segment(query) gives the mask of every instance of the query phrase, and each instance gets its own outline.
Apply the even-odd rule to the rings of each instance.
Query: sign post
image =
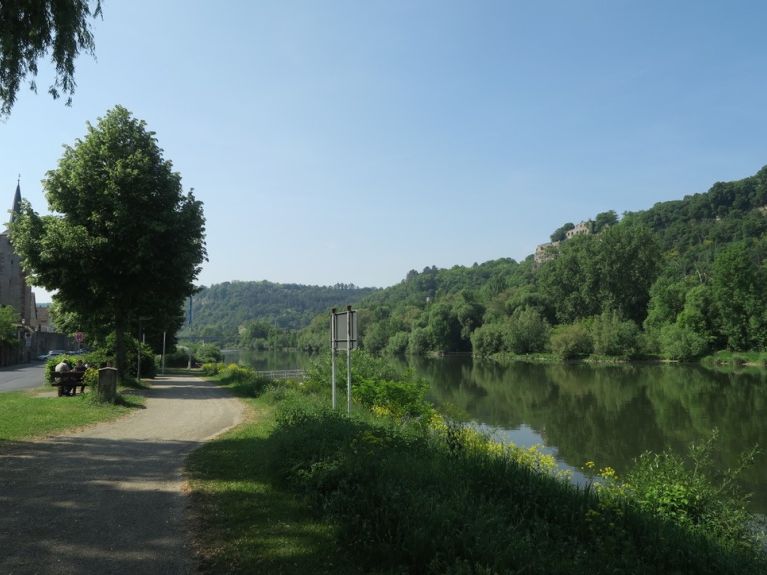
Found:
[[[335,410],[337,404],[336,395],[336,358],[337,350],[346,350],[347,354],[347,413],[351,412],[352,397],[351,382],[351,351],[357,347],[357,312],[352,310],[351,306],[347,306],[346,312],[338,312],[334,307],[331,312],[331,366],[332,406]]]
[[[335,329],[336,323],[335,318],[336,308],[333,308],[331,312],[331,390],[331,399],[332,409],[335,410],[337,406],[336,403],[336,357],[337,353],[335,341],[336,341]]]

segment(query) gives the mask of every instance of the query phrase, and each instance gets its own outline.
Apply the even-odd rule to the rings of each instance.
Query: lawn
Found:
[[[143,398],[135,395],[122,395],[119,403],[115,405],[102,405],[91,401],[87,394],[73,397],[60,397],[45,395],[33,392],[13,392],[0,394],[0,441],[22,440],[54,433],[120,417],[143,404]]]

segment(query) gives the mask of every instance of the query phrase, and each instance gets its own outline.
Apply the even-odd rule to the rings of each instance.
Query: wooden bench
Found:
[[[80,393],[83,394],[85,385],[84,378],[85,371],[70,371],[69,372],[59,373],[54,373],[54,378],[50,385],[58,386],[58,396],[71,395],[76,395],[78,385],[80,388]]]

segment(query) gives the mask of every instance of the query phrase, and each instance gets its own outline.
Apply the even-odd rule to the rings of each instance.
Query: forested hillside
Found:
[[[598,355],[631,357],[653,355],[681,359],[695,358],[719,349],[763,350],[767,344],[767,167],[740,181],[715,184],[708,192],[658,204],[645,211],[624,214],[619,222],[613,211],[599,214],[583,228],[592,232],[567,238],[565,233],[575,227],[569,222],[552,233],[552,240],[559,241],[537,265],[532,256],[521,262],[503,258],[470,267],[457,266],[450,269],[425,268],[422,272],[410,271],[401,283],[370,295],[359,303],[359,323],[364,347],[376,353],[413,353],[469,351],[480,354],[551,351],[564,358]],[[319,318],[299,336],[303,347],[325,347],[327,323]]]
[[[282,284],[265,281],[256,282],[234,281],[204,287],[193,297],[191,330],[186,326],[179,337],[200,337],[228,344],[239,342],[246,333],[245,347],[251,346],[247,334],[253,332],[253,338],[268,338],[274,334],[297,330],[307,325],[317,314],[328,313],[331,308],[356,303],[363,297],[374,292],[377,288],[361,288],[348,284],[337,284],[333,286],[313,286],[294,284]]]

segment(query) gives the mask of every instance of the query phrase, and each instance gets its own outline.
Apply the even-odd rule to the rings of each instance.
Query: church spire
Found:
[[[13,221],[17,215],[21,213],[21,202],[20,179],[20,174],[17,181],[17,185],[14,197],[13,204],[11,212],[11,221]]]

